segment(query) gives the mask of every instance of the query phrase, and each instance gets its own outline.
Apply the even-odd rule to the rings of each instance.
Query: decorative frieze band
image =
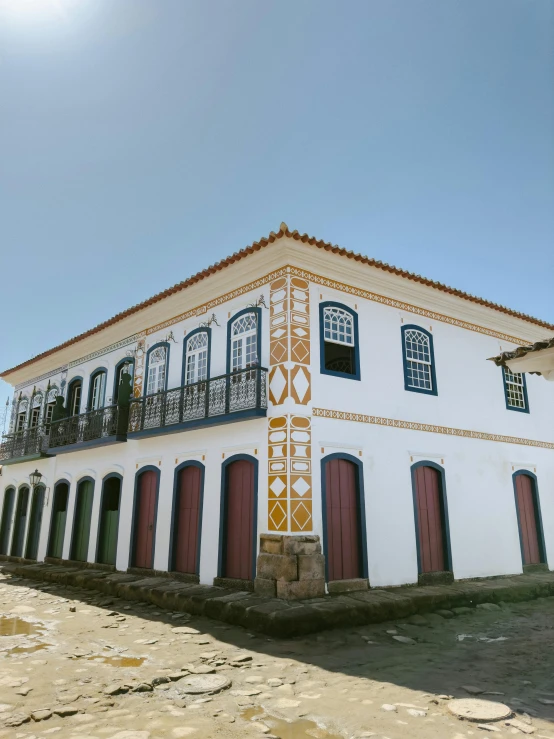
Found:
[[[312,416],[340,420],[352,421],[361,423],[426,432],[461,437],[498,442],[516,444],[548,449],[554,449],[554,442],[548,442],[484,432],[447,427],[430,424],[401,420],[342,411],[319,408],[312,408]]]

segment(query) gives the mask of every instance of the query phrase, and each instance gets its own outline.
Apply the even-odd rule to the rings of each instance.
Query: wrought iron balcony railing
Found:
[[[61,419],[51,423],[49,442],[49,449],[54,452],[62,447],[66,447],[74,445],[81,445],[93,446],[94,442],[105,443],[114,440],[125,440],[128,416],[128,407],[113,405],[85,413]]]
[[[6,464],[13,460],[39,457],[46,453],[47,448],[48,434],[46,429],[42,426],[38,426],[21,431],[5,435],[0,443],[0,462]]]
[[[132,434],[157,429],[178,430],[183,427],[199,426],[221,419],[222,423],[239,419],[247,416],[264,415],[267,408],[267,369],[259,367],[254,367],[249,369],[217,377],[141,398],[132,399],[130,405],[128,433]]]

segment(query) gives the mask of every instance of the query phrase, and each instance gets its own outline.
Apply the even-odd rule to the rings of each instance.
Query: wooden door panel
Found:
[[[197,555],[199,538],[201,490],[201,470],[195,466],[187,466],[180,471],[177,499],[177,508],[175,516],[175,535],[176,539],[175,548],[175,567],[176,571],[195,574],[198,568]]]
[[[8,554],[12,518],[15,496],[15,490],[12,488],[5,492],[2,514],[2,519],[0,531],[0,554]]]
[[[225,526],[225,570],[224,575],[229,578],[252,579],[254,512],[254,464],[246,460],[238,460],[227,467],[226,501],[225,510],[226,519]]]
[[[153,565],[153,549],[155,530],[155,518],[157,487],[157,474],[152,470],[147,470],[140,475],[137,497],[136,528],[136,536],[134,566],[151,569]]]
[[[29,488],[23,488],[19,491],[17,503],[11,552],[12,556],[22,556],[23,552],[23,547],[26,527],[29,495]]]
[[[416,499],[419,550],[420,556],[420,568],[422,573],[442,571],[446,570],[445,541],[439,471],[431,467],[421,466],[415,470]]]
[[[328,461],[325,466],[326,484],[326,502],[327,564],[329,580],[352,579],[358,578],[362,576],[361,559],[361,517],[355,465],[347,460],[338,458]]]
[[[42,518],[44,497],[44,488],[39,488],[34,491],[32,500],[30,521],[27,545],[26,550],[26,558],[36,560],[37,558],[39,541]]]
[[[119,510],[121,490],[121,481],[117,478],[110,478],[104,483],[104,487],[102,499],[102,509],[100,513],[100,524],[98,550],[98,561],[101,563],[115,565],[116,559],[119,517]]]
[[[61,558],[63,553],[63,545],[65,533],[67,510],[69,487],[66,483],[56,486],[54,495],[51,528],[48,549],[48,555],[54,557]]]
[[[516,475],[516,493],[523,561],[523,565],[534,564],[539,564],[541,561],[541,556],[539,542],[538,521],[533,480],[527,475]]]
[[[74,526],[71,556],[73,560],[86,562],[88,558],[88,551],[93,500],[93,483],[89,480],[85,480],[79,484],[77,492],[76,508],[74,522]]]

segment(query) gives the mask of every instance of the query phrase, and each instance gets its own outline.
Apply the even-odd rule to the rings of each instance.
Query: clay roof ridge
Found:
[[[554,330],[554,325],[542,320],[511,309],[422,276],[396,267],[380,260],[374,259],[308,235],[295,230],[291,231],[286,223],[282,221],[278,232],[271,232],[266,236],[180,282],[121,312],[92,328],[50,349],[38,354],[19,364],[0,373],[1,378],[99,332],[135,313],[148,307],[200,281],[276,241],[284,236],[314,246],[405,278],[482,305],[546,328]]]

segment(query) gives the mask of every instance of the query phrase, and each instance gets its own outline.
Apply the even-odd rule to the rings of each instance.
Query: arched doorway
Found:
[[[442,469],[432,463],[424,462],[412,466],[412,472],[417,543],[418,565],[419,574],[448,571],[451,569],[448,542],[448,525],[443,473]]]
[[[104,478],[101,502],[99,531],[98,540],[97,562],[105,564],[115,565],[116,561],[119,518],[119,513],[122,478],[118,475],[114,475]]]
[[[73,531],[72,537],[70,559],[85,562],[88,560],[88,552],[94,489],[94,481],[90,478],[85,478],[80,480],[77,486]]]
[[[28,559],[36,560],[37,558],[42,518],[44,502],[45,488],[42,486],[38,486],[33,490],[30,518],[29,529],[27,539],[25,556]]]
[[[23,553],[23,547],[26,528],[29,496],[29,487],[23,485],[19,490],[16,509],[11,549],[11,555],[21,557]]]
[[[4,555],[8,554],[11,528],[11,522],[13,513],[15,497],[15,489],[11,487],[5,490],[2,512],[2,518],[0,528],[0,554]]]
[[[345,455],[332,455],[322,460],[324,527],[324,546],[326,558],[327,581],[354,579],[367,577],[365,558],[365,534],[363,500],[361,486],[360,463]]]
[[[202,510],[202,494],[204,467],[198,463],[187,463],[175,472],[176,479],[173,518],[173,535],[172,556],[169,569],[179,572],[197,574],[199,566],[201,514]]]
[[[255,568],[256,507],[255,503],[256,495],[255,491],[257,466],[256,460],[244,456],[229,458],[223,469],[224,482],[223,487],[221,560],[220,572],[222,577],[249,580],[253,579]]]
[[[62,558],[66,523],[69,492],[69,484],[64,481],[60,481],[55,486],[54,491],[50,532],[48,547],[47,552],[49,557]]]
[[[159,470],[155,468],[148,468],[140,472],[137,477],[135,496],[134,531],[131,564],[136,567],[149,569],[153,567],[155,543],[155,533],[159,476]]]
[[[514,483],[521,550],[523,565],[534,565],[546,562],[540,515],[540,511],[536,483],[536,478],[529,473],[521,472],[514,475]]]

